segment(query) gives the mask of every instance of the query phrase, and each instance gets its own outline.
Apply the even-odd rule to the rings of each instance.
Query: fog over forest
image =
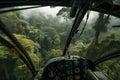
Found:
[[[12,12],[0,14],[0,20],[5,24],[7,29],[15,36],[25,49],[28,53],[34,64],[36,69],[40,72],[39,73],[36,78],[36,80],[38,80],[41,76],[44,68],[48,60],[54,57],[57,57],[62,55],[66,42],[68,36],[74,21],[74,18],[69,18],[69,8],[63,7],[52,7],[54,8],[48,7],[42,7],[44,8],[39,8]],[[76,33],[71,42],[68,52],[71,55],[76,55],[84,57],[93,61],[105,55],[110,54],[116,51],[120,50],[120,28],[118,27],[112,27],[115,26],[120,25],[120,18],[110,16],[106,14],[90,11],[89,18],[87,22],[87,24],[84,31],[82,35],[80,36],[81,31],[82,31],[86,21],[87,15],[87,13],[85,17],[81,23],[78,29],[78,33]],[[16,56],[16,52],[11,52],[14,50],[9,49],[4,45],[0,45],[0,76],[0,80],[30,80],[31,78],[31,73],[26,66],[20,59],[20,58]],[[97,66],[101,69],[101,70],[109,75],[114,80],[120,80],[120,72],[119,74],[120,68],[120,58],[117,58],[104,63]],[[7,40],[8,42],[12,43],[6,35],[2,32],[1,32],[0,36]],[[67,10],[62,12],[60,12],[61,8],[62,10],[63,8]],[[5,76],[1,76],[2,71],[4,75]]]

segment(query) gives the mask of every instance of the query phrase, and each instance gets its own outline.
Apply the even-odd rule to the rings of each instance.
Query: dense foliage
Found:
[[[25,16],[21,15],[21,12],[9,12],[11,13],[0,14],[0,20],[3,21],[7,28],[8,29],[13,33],[18,40],[23,46],[29,54],[34,64],[36,69],[39,70],[39,74],[37,75],[36,79],[39,78],[42,73],[44,67],[46,62],[51,58],[53,57],[62,55],[62,53],[66,40],[67,37],[73,22],[73,19],[70,18],[62,15],[63,13],[60,14],[56,17],[50,16],[52,15],[47,15],[47,16],[42,13],[38,12],[35,13],[37,14],[32,13],[26,18]],[[110,17],[104,14],[99,14],[96,22],[88,23],[84,32],[80,37],[79,34],[81,31],[84,24],[84,20],[83,20],[78,32],[73,39],[69,49],[68,48],[68,52],[72,55],[78,55],[83,56],[90,59],[94,61],[95,60],[107,54],[109,54],[120,49],[120,39],[119,30],[113,29],[111,26],[115,24],[120,22],[120,20],[116,18]],[[23,62],[16,56],[12,50],[8,49],[5,45],[1,44],[0,45],[0,80],[30,80],[31,78],[31,73]],[[111,60],[102,64],[97,67],[99,67],[104,71],[108,73],[114,80],[119,80],[120,78],[120,73],[118,72],[120,69],[120,63],[119,59],[114,59],[116,60]],[[1,34],[0,35],[11,43],[12,43],[7,37],[6,35],[1,32]],[[66,10],[69,11],[69,10],[70,9]]]

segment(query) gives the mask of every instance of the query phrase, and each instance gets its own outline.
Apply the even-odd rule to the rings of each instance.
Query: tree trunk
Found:
[[[95,37],[92,43],[92,45],[98,45],[99,39],[100,31],[96,31],[95,33]]]
[[[3,65],[5,73],[5,76],[6,80],[9,80],[9,76],[7,68],[5,63],[3,59]]]

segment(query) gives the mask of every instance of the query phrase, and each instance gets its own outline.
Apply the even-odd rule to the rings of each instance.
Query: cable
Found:
[[[81,22],[87,11],[88,10],[92,7],[92,3],[96,0],[87,0],[85,5],[82,5],[82,7],[78,9],[77,14],[76,12],[76,17],[73,24],[72,28],[67,39],[63,52],[62,56],[65,56],[69,46],[71,42],[73,37],[78,31],[79,30],[77,30]],[[79,8],[81,6],[80,4]],[[84,1],[83,0],[83,2],[84,2]]]
[[[80,37],[83,33],[85,29],[87,22],[88,21],[90,12],[88,10],[86,21],[82,30],[79,36]]]
[[[82,30],[79,36],[81,36],[82,35],[84,31],[89,18],[90,12],[91,11],[89,11],[88,11],[86,19],[86,21]],[[91,6],[90,4],[89,9],[90,10],[92,5]]]
[[[93,2],[95,1],[93,0],[87,0],[89,1],[85,1],[87,2],[86,5],[82,6],[83,9],[81,10],[82,9],[78,9],[78,11],[76,15],[76,17],[71,30],[68,37],[64,48],[63,55],[61,56],[65,56],[69,46],[73,37],[75,33],[77,33],[78,30],[77,30],[84,16],[89,8],[90,7],[91,7]]]

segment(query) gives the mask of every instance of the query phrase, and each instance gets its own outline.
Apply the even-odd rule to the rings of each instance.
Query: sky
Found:
[[[56,15],[58,12],[62,7],[58,7],[52,8],[48,7],[44,7],[42,8],[38,8],[38,10],[44,13],[51,15],[56,16]]]
[[[53,7],[55,8],[47,7],[40,7],[42,8],[37,8],[25,10],[21,11],[21,15],[27,18],[28,17],[32,14],[31,13],[33,14],[34,13],[40,12],[44,14],[45,16],[49,15],[53,15],[51,16],[56,17],[56,15],[58,12],[62,7]],[[96,12],[90,11],[89,19],[88,19],[87,23],[90,25],[94,24],[98,16],[98,13]],[[111,22],[111,26],[117,24],[119,25],[120,21],[120,19],[119,19],[112,17]],[[86,15],[83,20],[85,21],[86,19]]]
[[[40,12],[44,14],[45,15],[52,15],[54,18],[58,12],[62,7],[54,7],[52,8],[48,6],[46,7],[37,8],[25,10],[22,11],[22,15],[25,17],[30,17],[28,15],[32,12]],[[89,18],[90,23],[95,17],[96,19],[97,13],[96,12],[91,12]],[[84,20],[86,18],[85,16]]]
[[[27,18],[32,14],[37,12],[41,12],[42,13],[46,16],[49,15],[53,15],[51,16],[56,17],[56,15],[58,12],[62,7],[54,7],[52,8],[48,6],[47,7],[43,7],[31,9],[20,11],[23,13],[21,15],[25,17],[26,18]],[[95,12],[91,11],[89,16],[88,23],[94,23],[96,19],[97,16],[98,18],[98,14]],[[86,20],[86,16],[85,16],[83,20]]]
[[[40,12],[44,14],[45,15],[51,15],[55,17],[58,12],[62,7],[56,7],[52,8],[48,6],[47,7],[43,7],[31,9],[21,11],[23,16],[27,17],[31,12]]]

